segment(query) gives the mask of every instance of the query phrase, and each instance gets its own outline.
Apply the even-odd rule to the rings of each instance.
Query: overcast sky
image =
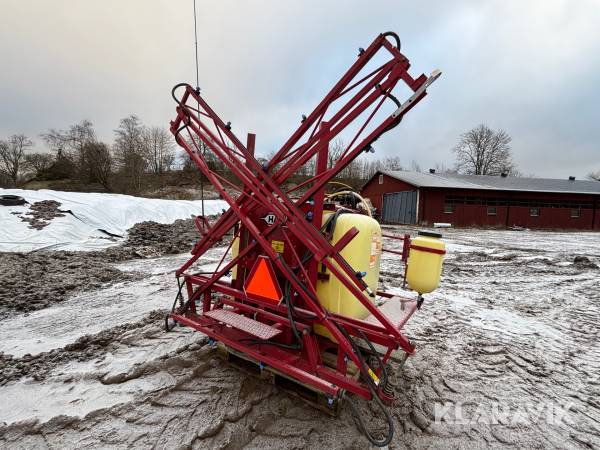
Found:
[[[411,60],[413,76],[440,68],[444,74],[430,89],[429,94],[394,131],[377,143],[377,157],[397,155],[407,167],[414,159],[424,170],[438,162],[453,165],[452,149],[460,134],[482,122],[511,134],[514,157],[521,172],[546,177],[584,176],[600,166],[600,1],[579,0],[426,2],[382,1],[197,1],[200,63],[200,84],[204,96],[225,120],[230,120],[242,141],[247,131],[257,132],[257,152],[265,154],[278,148],[298,124],[301,114],[308,114],[355,59],[358,47],[367,47],[379,32],[393,30],[401,36],[403,53]],[[195,84],[192,0],[105,0],[101,1],[2,0],[0,7],[0,138],[22,132],[33,138],[49,128],[64,128],[85,118],[93,122],[100,138],[110,143],[120,118],[137,113],[146,125],[167,125],[175,112],[169,89],[181,80]]]

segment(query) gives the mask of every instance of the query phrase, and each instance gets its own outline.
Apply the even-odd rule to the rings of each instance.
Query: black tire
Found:
[[[0,195],[0,205],[5,206],[13,206],[22,205],[26,203],[26,200],[22,197],[14,195]]]

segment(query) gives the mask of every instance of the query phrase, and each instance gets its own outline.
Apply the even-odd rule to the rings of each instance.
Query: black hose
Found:
[[[391,99],[396,105],[399,109],[401,107],[401,103],[398,99],[398,98],[394,96],[390,91],[387,95],[387,97]]]
[[[366,437],[374,446],[381,447],[387,446],[392,440],[394,433],[394,429],[393,420],[389,412],[378,396],[375,393],[373,396],[376,402],[385,415],[388,423],[388,434],[382,440],[378,440],[367,430],[361,415],[353,399],[346,395],[346,399],[352,408],[354,417],[358,423],[359,427]]]
[[[178,88],[183,87],[191,87],[189,84],[185,83],[177,83],[172,89],[171,94],[174,101],[181,107],[183,111],[186,115],[188,114],[186,109],[179,99],[176,97],[175,92]],[[187,127],[188,124],[184,122],[175,133],[175,138],[177,142],[177,140],[180,132]],[[189,117],[187,121],[189,122]]]
[[[369,373],[365,362],[361,352],[357,345],[342,325],[336,323],[338,328],[351,345],[360,363],[359,370],[368,387],[372,397],[383,412],[386,418],[388,425],[388,432],[383,439],[378,440],[367,430],[362,417],[359,413],[356,405],[350,397],[345,397],[353,410],[353,415],[358,423],[361,430],[372,444],[379,447],[387,446],[392,440],[394,433],[394,424],[390,413],[381,400],[377,392],[377,387],[374,382]],[[367,342],[370,343],[367,338]]]
[[[178,105],[183,107],[183,106],[180,100],[175,96],[175,92],[178,88],[183,87],[190,87],[192,86],[187,83],[177,83],[172,89],[171,93],[172,97],[174,100]]]
[[[168,332],[174,329],[174,328],[177,323],[175,320],[174,323],[170,325],[168,321],[171,314],[175,311],[175,307],[177,303],[178,299],[180,301],[180,305],[183,306],[182,303],[182,297],[181,292],[184,284],[182,283],[181,282],[179,278],[177,278],[178,287],[178,291],[175,297],[173,304],[172,303],[171,313],[166,315],[165,320],[165,328],[166,332]]]
[[[396,42],[396,47],[399,51],[401,48],[401,42],[399,36],[394,32],[389,31],[382,34],[382,36],[386,37],[390,36],[393,37]]]
[[[342,325],[335,323],[345,337],[350,343],[361,364],[360,371],[367,384],[372,396],[386,417],[388,425],[388,434],[381,440],[377,440],[367,429],[361,416],[358,412],[357,408],[352,399],[348,397],[347,398],[353,410],[353,414],[359,424],[361,430],[372,444],[379,447],[383,447],[389,444],[393,438],[394,430],[393,420],[388,410],[380,399],[376,390],[377,388],[369,373],[359,348]],[[360,331],[362,337],[367,343],[373,353],[375,354],[382,369],[384,385],[387,385],[388,377],[387,371],[372,344],[362,332]],[[280,343],[266,341],[265,344],[278,346],[286,348],[294,348]],[[308,251],[301,260],[302,263],[310,259],[311,255]],[[291,298],[288,304],[288,314],[293,309]],[[287,265],[284,265],[287,271],[299,281],[294,273],[288,269]],[[312,297],[305,286],[301,282],[300,284],[311,298]],[[289,281],[286,287],[289,288]],[[294,323],[292,319],[289,320]]]
[[[337,225],[337,220],[340,215],[350,213],[355,213],[351,210],[343,207],[337,209],[334,214],[330,215],[327,220],[325,224],[323,225],[322,230],[332,235],[335,229],[336,223]]]
[[[291,297],[291,287],[289,281],[287,281],[286,285],[284,297],[286,302],[287,310],[287,315],[297,343],[298,349],[302,348],[302,339],[300,333],[297,328],[294,318],[294,312],[293,307],[294,309],[293,303]]]
[[[184,123],[183,125],[176,130],[175,137],[176,142],[179,144],[178,139],[179,139],[179,135],[182,130],[186,129],[188,125]]]
[[[388,383],[389,378],[388,374],[387,369],[383,363],[378,352],[377,352],[372,344],[368,339],[362,330],[359,329],[358,331],[362,339],[366,342],[376,359],[379,366],[382,370],[381,383],[381,389],[384,390]]]

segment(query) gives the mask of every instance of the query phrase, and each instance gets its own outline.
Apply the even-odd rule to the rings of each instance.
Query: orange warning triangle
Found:
[[[275,273],[270,260],[265,256],[259,256],[250,273],[246,281],[245,288],[246,294],[255,298],[277,304],[282,300],[282,293],[276,278]]]

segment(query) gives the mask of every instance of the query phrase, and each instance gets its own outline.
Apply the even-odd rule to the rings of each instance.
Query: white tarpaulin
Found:
[[[23,221],[16,213],[26,214],[30,205],[14,206],[0,206],[0,252],[27,252],[42,249],[65,250],[93,250],[117,244],[124,239],[127,230],[137,223],[145,221],[152,221],[160,223],[171,223],[178,219],[184,219],[201,214],[201,201],[150,199],[117,194],[66,192],[47,190],[0,189],[0,195],[17,195],[22,197],[30,204],[44,200],[54,200],[61,203],[60,210],[71,212],[62,217],[56,217],[44,228],[40,230],[30,228],[28,223]],[[221,200],[205,200],[205,215],[220,214],[224,209],[228,209],[228,204]],[[123,237],[114,239],[111,235]]]

